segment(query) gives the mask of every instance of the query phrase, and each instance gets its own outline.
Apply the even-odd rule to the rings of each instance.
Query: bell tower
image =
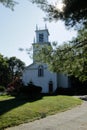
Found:
[[[34,40],[33,47],[33,63],[35,61],[34,57],[35,57],[37,51],[39,51],[41,47],[43,47],[45,45],[51,45],[49,41],[49,32],[46,25],[45,26],[44,30],[43,28],[41,29],[40,30],[36,24],[36,32],[35,30],[36,36]],[[37,48],[37,46],[38,46],[38,47]]]
[[[36,43],[40,43],[38,44],[43,43],[48,43],[49,41],[49,33],[47,28],[45,24],[45,29],[38,29],[37,25],[36,28],[36,32],[35,30],[36,34]]]

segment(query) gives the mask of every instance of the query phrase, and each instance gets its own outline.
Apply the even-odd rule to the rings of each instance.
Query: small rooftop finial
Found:
[[[35,43],[35,38],[34,36],[33,43]]]
[[[45,23],[45,29],[47,29],[47,25]]]
[[[36,30],[38,30],[38,27],[36,23]]]

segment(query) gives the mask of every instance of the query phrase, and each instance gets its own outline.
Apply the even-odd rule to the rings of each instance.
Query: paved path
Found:
[[[45,118],[38,120],[36,120],[36,121],[24,124],[14,127],[6,129],[7,130],[87,130],[87,101],[84,101],[82,105],[78,106],[77,107],[67,111],[59,113],[55,115],[49,116]]]

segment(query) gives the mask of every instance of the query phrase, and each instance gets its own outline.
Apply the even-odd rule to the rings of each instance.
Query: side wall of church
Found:
[[[25,70],[23,74],[23,78],[22,78],[25,85],[26,85],[31,81],[34,83],[32,84],[42,87],[42,93],[48,93],[49,91],[49,82],[52,81],[53,83],[53,91],[55,91],[57,87],[57,74],[55,73],[53,73],[46,69],[48,68],[45,66],[44,67],[44,75],[41,77],[38,76],[38,72],[37,65],[36,65],[32,67],[30,67],[30,68]]]

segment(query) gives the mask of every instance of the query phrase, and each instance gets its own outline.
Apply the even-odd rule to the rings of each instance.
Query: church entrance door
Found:
[[[53,92],[53,82],[51,80],[49,83],[49,93],[52,94]]]

